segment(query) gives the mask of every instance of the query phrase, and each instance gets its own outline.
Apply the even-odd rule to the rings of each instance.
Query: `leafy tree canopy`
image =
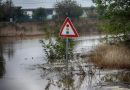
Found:
[[[67,16],[71,18],[79,18],[79,16],[81,16],[83,12],[82,8],[75,2],[77,1],[67,0],[63,0],[65,1],[58,2],[55,6],[56,12],[58,17],[62,18],[66,18]]]
[[[101,29],[106,32],[111,34],[120,35],[118,34],[123,34],[123,39],[126,40],[128,39],[130,30],[130,0],[94,0],[92,1],[96,4],[99,18],[104,21],[101,25]]]

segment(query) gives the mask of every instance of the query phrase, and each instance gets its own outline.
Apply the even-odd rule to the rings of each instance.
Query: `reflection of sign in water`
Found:
[[[61,28],[60,35],[60,36],[65,37],[78,37],[79,36],[71,21],[68,17],[67,17],[64,23]]]

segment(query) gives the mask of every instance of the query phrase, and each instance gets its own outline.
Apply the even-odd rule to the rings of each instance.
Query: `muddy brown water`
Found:
[[[82,54],[87,53],[95,48],[95,46],[99,44],[100,42],[100,37],[94,37],[90,36],[92,37],[81,37],[77,39],[75,39],[76,44],[74,50],[75,55],[75,59],[71,61],[69,69],[69,73],[67,76],[64,72],[65,68],[64,69],[64,64],[60,65],[52,63],[48,63],[48,61],[42,46],[39,40],[44,40],[42,41],[48,42],[48,40],[43,37],[39,37],[15,38],[5,38],[5,37],[0,39],[0,90],[130,90],[130,75],[129,71],[123,70],[107,70],[101,69],[92,64],[88,63],[86,63],[87,59],[87,57],[86,59],[78,57]]]

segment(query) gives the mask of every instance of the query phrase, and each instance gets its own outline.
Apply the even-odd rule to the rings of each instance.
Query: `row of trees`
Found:
[[[30,20],[29,16],[22,10],[22,7],[15,7],[13,4],[12,0],[0,0],[0,21],[9,21],[11,17],[13,20],[14,21],[23,21]],[[83,8],[81,6],[76,3],[76,1],[72,0],[66,0],[56,3],[55,7],[56,15],[55,14],[54,18],[59,19],[65,19],[67,17],[78,19],[83,13]],[[37,9],[33,11],[32,18],[32,20],[42,21],[46,19],[47,14],[45,9],[43,8],[37,8]],[[93,7],[85,9],[88,11],[87,16],[91,18],[96,17],[95,8],[96,7]]]
[[[21,21],[25,21],[30,20],[29,15],[27,15],[27,13],[22,10],[22,7],[15,7],[13,4],[12,0],[5,0],[7,1],[2,0],[4,1],[0,0],[0,21],[10,21],[10,19],[11,19],[16,22],[19,21],[17,22]],[[43,8],[40,8],[36,9],[33,13],[32,18],[35,20],[44,20],[46,17],[45,9]]]
[[[82,15],[83,11],[83,9],[75,2],[77,1],[67,0],[63,0],[65,1],[58,2],[55,6],[56,16],[55,14],[54,18],[59,19],[65,19],[67,17],[74,18],[78,18]],[[44,20],[46,17],[46,12],[44,8],[39,8],[37,9],[33,12],[33,13],[32,17],[37,20]]]
[[[67,17],[69,17],[73,19],[74,17],[74,19],[78,19],[79,17],[83,15],[83,8],[79,5],[78,5],[76,1],[70,0],[66,0],[56,3],[55,7],[56,15],[55,14],[54,18],[59,19],[63,19],[63,20]],[[44,8],[40,8],[36,9],[33,13],[33,18],[39,20],[44,20],[46,17],[46,12]],[[87,18],[95,18],[93,19],[97,18],[97,12],[95,7],[93,6],[89,7],[84,8],[84,12],[87,14]]]
[[[11,17],[14,21],[20,21],[25,19],[29,19],[29,16],[24,12],[23,11],[21,7],[15,7],[13,4],[12,0],[8,0],[4,1],[5,0],[0,0],[0,21],[9,21]],[[67,0],[63,0],[65,1],[59,2],[55,5],[56,13],[57,13],[56,17],[65,18],[67,16],[71,17],[72,18],[77,18],[82,15],[83,10],[82,9],[75,1]],[[44,8],[39,8],[34,11],[33,12],[32,18],[35,20],[43,20],[41,21],[45,20],[46,16],[46,13]]]
[[[27,14],[23,12],[21,8],[22,7],[16,7],[14,6],[12,1],[10,0],[5,0],[7,1],[1,0],[0,1],[0,21],[9,21],[10,19],[11,18],[16,21],[23,20],[23,18],[26,19],[30,18],[28,17],[30,16],[26,15]]]

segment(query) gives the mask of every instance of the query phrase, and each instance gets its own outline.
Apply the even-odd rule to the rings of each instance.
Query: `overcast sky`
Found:
[[[54,7],[54,6],[57,1],[62,1],[60,0],[12,0],[15,6],[22,6],[24,8],[34,8],[41,7],[50,8]],[[80,3],[82,7],[86,7],[91,6],[93,5],[92,0],[76,0],[79,5]]]

